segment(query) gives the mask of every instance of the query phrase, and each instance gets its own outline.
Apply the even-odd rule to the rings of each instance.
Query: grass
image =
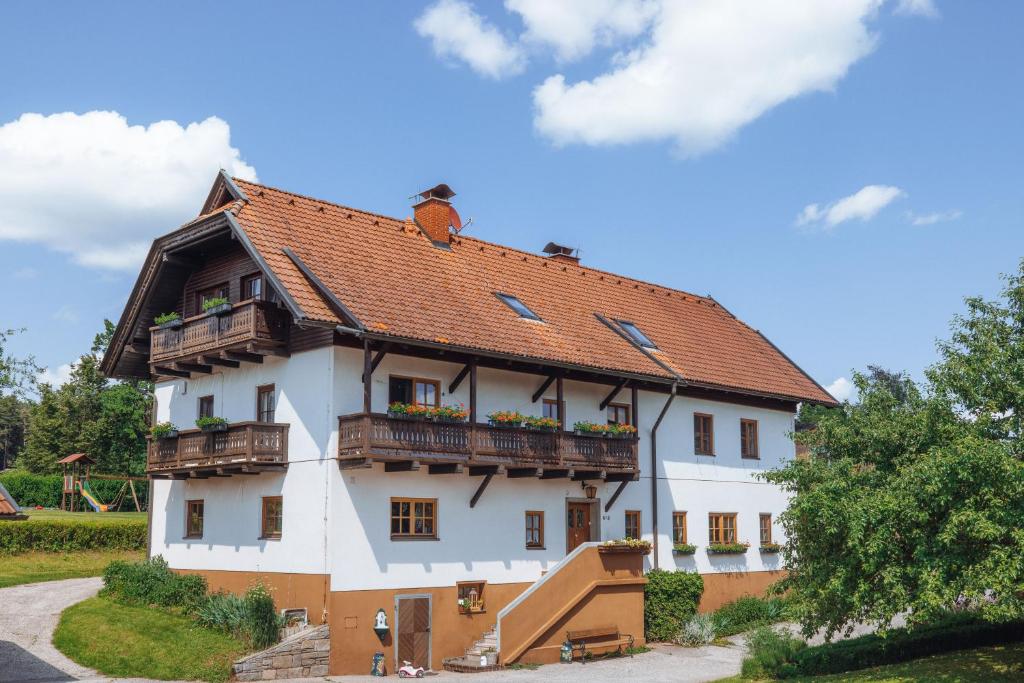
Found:
[[[890,665],[841,674],[803,678],[786,679],[798,683],[915,683],[919,682],[956,683],[986,683],[992,681],[1024,681],[1024,643],[1019,643],[961,651]],[[738,677],[724,679],[718,683],[739,683],[745,679]]]
[[[0,556],[0,588],[23,584],[66,579],[100,576],[107,564],[115,560],[136,561],[144,559],[145,551],[99,550],[66,553],[34,552]]]
[[[95,597],[64,610],[53,638],[56,648],[76,662],[110,676],[151,678],[162,680],[199,680],[215,682],[227,681],[231,672],[231,664],[245,652],[244,644],[228,635],[199,626],[192,619],[158,609],[125,606],[103,597]]]
[[[130,519],[135,520],[146,520],[147,512],[106,512],[102,513],[88,512],[69,512],[51,509],[38,510],[25,508],[23,512],[28,515],[30,519],[39,520],[75,520],[85,523]]]

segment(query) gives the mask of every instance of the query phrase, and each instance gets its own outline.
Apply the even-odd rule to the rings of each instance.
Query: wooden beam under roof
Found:
[[[604,512],[608,512],[617,500],[626,486],[630,482],[626,481],[622,481],[619,485],[606,504],[604,508]]]
[[[470,508],[474,508],[485,490],[491,481],[494,475],[493,473],[487,473],[471,499],[469,503]]]
[[[191,374],[188,372],[164,366],[154,366],[153,370],[155,374],[160,375],[184,378],[190,378]]]
[[[616,384],[611,391],[601,402],[599,406],[599,410],[604,411],[614,399],[627,383],[627,380],[623,379],[616,383]]]
[[[208,365],[214,365],[223,367],[236,368],[240,367],[240,361],[223,358],[218,355],[202,355],[199,360]]]
[[[263,356],[259,354],[251,353],[245,351],[229,350],[220,352],[220,357],[228,360],[246,362],[258,364],[263,364]]]
[[[448,392],[450,394],[454,393],[461,383],[469,373],[471,368],[471,363],[467,363],[460,371],[449,385]]]
[[[531,400],[534,404],[539,400],[556,379],[556,375],[554,374],[548,376],[533,395]]]
[[[177,369],[188,372],[194,372],[204,374],[212,374],[212,368],[210,365],[185,362],[177,362],[173,364],[176,370]]]

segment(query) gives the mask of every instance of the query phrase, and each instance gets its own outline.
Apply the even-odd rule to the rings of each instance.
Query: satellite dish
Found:
[[[449,206],[449,224],[458,232],[462,229],[463,225],[460,217],[454,206]]]

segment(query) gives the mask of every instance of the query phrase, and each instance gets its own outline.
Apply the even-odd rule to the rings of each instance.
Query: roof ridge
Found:
[[[339,208],[393,221],[397,223],[403,223],[404,219],[400,219],[392,216],[354,207],[329,200],[318,198],[277,187],[238,178],[231,178],[235,181],[285,194],[315,202],[325,204]]]
[[[696,299],[713,303],[716,307],[723,308],[713,297],[699,295],[689,291],[589,266],[577,263],[564,265],[572,265],[580,269],[594,273],[623,279],[635,284],[651,287],[655,287],[667,292],[672,292]],[[233,180],[315,202],[321,203],[352,211],[393,221],[403,226],[409,219],[402,219],[387,215],[354,207],[329,200],[318,198],[284,189],[238,178],[233,178]],[[526,250],[476,237],[456,234],[458,240],[469,240],[494,247],[508,250],[544,261],[548,260],[547,258]]]

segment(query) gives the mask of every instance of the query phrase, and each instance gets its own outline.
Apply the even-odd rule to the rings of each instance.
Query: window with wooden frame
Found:
[[[544,548],[544,511],[526,511],[525,516],[525,547],[535,549]]]
[[[741,445],[741,456],[744,458],[750,458],[755,459],[759,458],[758,429],[758,421],[749,419],[740,419]]]
[[[641,515],[640,511],[634,510],[625,510],[625,536],[626,538],[639,540],[641,532]]]
[[[437,499],[399,498],[391,498],[390,504],[391,532],[392,539],[437,539]]]
[[[615,424],[622,425],[626,425],[630,424],[630,405],[615,403],[610,403],[607,407],[607,423],[610,425]]]
[[[185,538],[201,538],[203,534],[204,510],[204,500],[186,500]]]
[[[249,299],[263,299],[263,275],[260,273],[253,273],[242,278],[242,301]]]
[[[717,544],[730,543],[736,543],[737,513],[709,513],[709,542]]]
[[[279,496],[262,497],[261,539],[280,539],[282,535],[283,523],[283,498]]]
[[[760,543],[763,545],[772,543],[772,515],[769,513],[761,513],[759,516]]]
[[[214,397],[210,395],[198,397],[198,418],[207,417],[214,417]]]
[[[430,407],[438,407],[440,403],[441,388],[438,380],[409,377],[391,376],[389,380],[389,404],[396,402],[419,405]]]
[[[543,399],[543,417],[557,420],[560,424],[563,422],[560,407],[556,399]]]
[[[685,511],[674,511],[672,519],[672,525],[673,543],[678,545],[681,544],[687,544],[687,516]]]
[[[273,423],[275,419],[275,384],[270,384],[257,387],[256,416],[256,421],[263,423]]]
[[[714,455],[713,420],[713,416],[709,414],[698,413],[694,413],[694,444],[695,454],[700,455]]]
[[[195,314],[203,313],[203,304],[205,301],[217,298],[223,298],[228,299],[230,289],[228,283],[223,283],[218,285],[200,290],[196,292],[195,303]]]

